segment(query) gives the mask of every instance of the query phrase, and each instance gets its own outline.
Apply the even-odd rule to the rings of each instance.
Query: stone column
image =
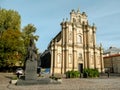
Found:
[[[96,68],[96,28],[94,24],[93,24],[92,28],[93,32],[93,48],[94,54],[93,52],[94,56],[94,68]]]
[[[87,55],[87,68],[90,68],[90,61],[88,60],[90,60],[89,56],[90,58],[89,53],[90,53],[89,48],[89,25],[87,23],[86,28],[86,43]]]
[[[93,31],[93,45],[94,57],[94,68],[96,68],[96,41],[95,43],[96,38],[95,40],[96,34],[95,36],[95,31]]]
[[[100,58],[101,68],[101,72],[104,72],[104,67],[103,56],[103,52],[102,45],[100,45]]]
[[[53,58],[53,47],[51,45],[51,69],[50,73],[53,74],[54,72],[54,71],[53,68],[54,70],[53,63],[54,63]]]
[[[95,46],[94,49],[94,67],[96,70],[96,55]]]
[[[87,68],[87,64],[86,51],[86,33],[85,24],[84,21],[82,25],[83,35],[83,47],[84,59],[84,68]]]
[[[66,70],[68,67],[68,22],[66,20],[65,25],[65,51],[64,58],[65,56],[64,61],[64,72],[66,72]]]
[[[86,50],[84,50],[84,68],[87,68],[87,59],[86,56],[87,58],[86,54]]]
[[[87,52],[87,68],[90,68],[90,62],[89,59],[90,61],[89,56],[90,58],[89,54],[90,52],[87,50],[86,54]]]
[[[64,60],[65,56],[64,54],[65,42],[65,26],[64,21],[61,25],[62,29],[62,37],[61,35],[62,43],[62,55],[61,68],[61,74],[62,74],[66,73],[64,71],[65,66],[64,68],[65,64],[64,66],[65,62],[64,64],[65,58]]]
[[[64,59],[65,55],[64,57],[64,46],[62,49],[62,56],[61,69],[61,74],[62,74],[66,73],[64,71],[65,66],[64,68],[65,65],[64,64],[65,59],[64,61]]]
[[[57,45],[56,47],[57,42],[58,41],[54,40],[54,71],[57,67]],[[55,74],[55,71],[54,72]]]
[[[65,73],[68,67],[68,49],[66,47],[65,51],[65,55],[64,66],[65,64],[64,69],[64,71]]]
[[[75,36],[75,25],[73,23],[72,27],[73,33],[73,40],[72,38],[73,42],[73,61],[72,68],[74,71],[75,65],[75,43],[76,45],[75,41],[76,43]]]
[[[93,32],[93,45],[96,45],[96,28],[94,24],[93,24],[92,28]]]

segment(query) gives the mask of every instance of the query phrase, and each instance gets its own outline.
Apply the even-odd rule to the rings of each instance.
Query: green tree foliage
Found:
[[[80,77],[80,72],[78,71],[70,70],[72,71],[67,71],[66,73],[66,77],[69,78],[76,78]]]
[[[13,10],[9,10],[3,9],[0,8],[0,67],[10,67],[15,65],[18,60],[19,63],[19,59],[21,62],[22,60],[23,57],[22,57],[25,52],[23,51],[25,51],[23,45],[24,47],[24,45],[22,37],[22,33],[20,31],[21,23],[20,25],[21,21],[20,16],[18,12]]]
[[[99,71],[96,69],[84,69],[83,71],[83,75],[85,78],[90,77],[99,77]]]
[[[15,64],[20,62],[21,61],[22,63],[23,58],[22,60],[22,55],[25,53],[23,39],[21,38],[22,34],[20,31],[16,30],[8,30],[4,31],[1,38],[0,39],[0,49],[1,47],[0,52],[0,66],[3,67],[8,66],[6,67],[11,67],[15,65]]]
[[[39,37],[39,36],[33,34],[36,32],[36,27],[34,25],[30,24],[28,24],[28,25],[24,27],[22,31],[24,42],[24,44],[27,50],[27,46],[28,48],[30,41],[29,43],[30,39],[31,38],[35,38],[33,39],[37,41]]]
[[[16,30],[20,30],[21,24],[21,18],[18,12],[13,10],[0,9],[0,31],[8,30],[9,29]]]

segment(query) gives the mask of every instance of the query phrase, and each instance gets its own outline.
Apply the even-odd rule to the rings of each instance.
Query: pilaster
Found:
[[[103,56],[103,52],[102,45],[100,45],[100,58],[101,68],[101,72],[104,72],[104,67]]]
[[[73,65],[72,67],[73,71],[75,67],[75,46],[76,42],[75,37],[75,26],[76,25],[72,24],[73,34]]]
[[[54,64],[53,55],[54,57],[53,52],[53,47],[51,45],[51,67],[50,72],[53,76],[54,70]]]
[[[83,35],[83,47],[84,59],[84,68],[87,68],[87,64],[86,51],[86,31],[85,27],[85,23],[84,21],[82,25]]]
[[[96,70],[96,55],[95,46],[94,49],[94,67]]]

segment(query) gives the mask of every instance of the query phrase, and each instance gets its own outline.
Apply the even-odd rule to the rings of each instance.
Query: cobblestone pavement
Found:
[[[14,75],[10,73],[0,73],[0,90],[120,90],[120,76],[112,76],[109,78],[106,76],[105,76],[98,78],[90,79],[92,78],[88,79],[81,78],[73,79],[62,79],[62,84],[56,84],[40,85],[36,85],[22,86],[18,86],[10,84],[9,85],[10,78]]]

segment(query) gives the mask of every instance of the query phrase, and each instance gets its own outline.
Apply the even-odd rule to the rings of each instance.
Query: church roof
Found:
[[[108,55],[104,56],[104,58],[108,58],[115,57],[119,57],[120,55],[120,54],[114,54],[112,55]]]

